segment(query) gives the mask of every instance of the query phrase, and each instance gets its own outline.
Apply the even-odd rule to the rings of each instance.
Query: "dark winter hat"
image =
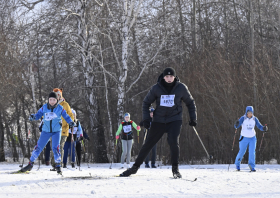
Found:
[[[174,69],[170,67],[168,68],[166,68],[163,73],[163,77],[165,77],[167,75],[174,75],[172,76],[176,77],[176,73]]]
[[[58,100],[58,96],[57,93],[53,92],[52,91],[49,95],[49,98],[54,98]]]

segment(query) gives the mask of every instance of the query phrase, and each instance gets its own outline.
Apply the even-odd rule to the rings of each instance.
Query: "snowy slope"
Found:
[[[38,166],[36,164],[30,174],[8,174],[8,172],[20,169],[17,164],[0,163],[0,197],[37,197],[41,198],[62,197],[117,197],[121,198],[126,197],[146,197],[226,197],[280,197],[280,165],[256,165],[257,173],[250,173],[247,165],[241,165],[242,172],[235,172],[234,165],[231,165],[230,171],[227,170],[228,165],[188,165],[180,166],[180,171],[183,176],[183,179],[173,179],[172,176],[170,166],[165,166],[155,169],[147,169],[142,166],[137,175],[127,178],[113,177],[123,171],[118,169],[119,164],[114,164],[113,169],[109,169],[109,164],[91,164],[89,169],[86,164],[82,165],[81,172],[77,169],[63,169],[64,178],[54,172],[49,172],[50,167],[42,165],[39,171],[36,171]],[[193,182],[184,179],[193,180],[197,177],[197,181]],[[77,177],[85,177],[85,179],[77,179]]]

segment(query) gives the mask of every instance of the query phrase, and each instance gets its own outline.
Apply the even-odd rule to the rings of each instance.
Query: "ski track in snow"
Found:
[[[101,197],[108,198],[112,197],[119,198],[134,197],[132,198],[146,197],[144,198],[161,197],[165,198],[174,197],[255,197],[280,197],[280,165],[256,165],[257,172],[253,173],[249,172],[248,166],[244,164],[241,167],[242,172],[235,172],[235,165],[231,165],[230,170],[227,169],[228,165],[183,165],[179,167],[182,175],[184,179],[172,179],[171,166],[162,166],[162,168],[152,169],[148,169],[141,166],[137,174],[127,178],[115,177],[125,170],[119,170],[120,164],[115,164],[109,169],[110,164],[91,164],[89,169],[86,164],[81,165],[81,170],[71,168],[67,169],[63,168],[63,177],[52,171],[49,171],[50,166],[41,165],[40,170],[36,172],[38,165],[34,165],[34,167],[30,174],[8,174],[8,173],[19,169],[18,164],[0,163],[0,197],[37,197],[41,198],[64,197]],[[186,180],[193,180],[197,177],[197,181],[193,182]]]

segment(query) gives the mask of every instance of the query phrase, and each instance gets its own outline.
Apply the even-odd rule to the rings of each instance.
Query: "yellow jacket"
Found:
[[[63,107],[66,112],[71,118],[73,120],[74,120],[74,116],[69,105],[65,100],[64,98],[63,101],[60,102],[59,100],[59,103],[62,107],[63,105]],[[68,137],[69,133],[69,126],[68,124],[62,116],[62,132],[61,136],[65,136]]]

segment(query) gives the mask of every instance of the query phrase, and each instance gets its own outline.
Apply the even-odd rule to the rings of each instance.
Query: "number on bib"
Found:
[[[169,107],[173,107],[174,105],[174,103],[175,95],[161,95],[160,106]]]
[[[45,119],[46,121],[50,121],[58,117],[57,116],[54,112],[47,112],[49,113],[45,113]]]
[[[126,125],[128,126],[123,126],[124,133],[128,133],[131,132],[132,128],[131,129],[131,125]]]

